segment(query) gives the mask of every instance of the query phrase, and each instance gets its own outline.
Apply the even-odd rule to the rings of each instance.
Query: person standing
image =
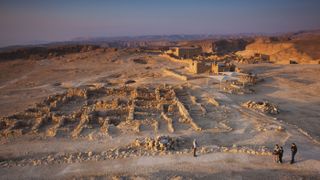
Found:
[[[292,155],[291,158],[291,164],[292,164],[296,161],[294,159],[297,152],[297,147],[295,143],[292,143],[291,148]]]
[[[193,141],[193,156],[196,157],[196,150],[198,146],[198,144],[195,138]]]
[[[284,151],[282,145],[279,150],[279,163],[282,163],[282,159]]]
[[[280,148],[278,144],[276,144],[273,151],[274,159],[275,162],[279,162],[279,158]]]

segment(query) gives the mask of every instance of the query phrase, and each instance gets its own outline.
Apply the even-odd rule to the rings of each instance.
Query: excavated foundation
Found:
[[[175,133],[175,123],[181,123],[186,124],[195,131],[201,131],[201,128],[190,114],[195,114],[195,110],[191,108],[186,99],[191,97],[185,93],[185,88],[174,88],[169,85],[163,85],[155,87],[137,87],[139,88],[125,86],[121,87],[75,88],[67,90],[66,93],[50,96],[42,102],[37,104],[33,107],[19,113],[6,117],[0,118],[0,133],[2,137],[11,137],[20,136],[26,134],[34,134],[52,137],[73,137],[73,138],[90,136],[91,137],[100,133],[108,135],[111,126],[115,127],[122,132],[140,132],[143,126],[150,126],[154,131],[158,131],[160,123],[165,124],[169,133]],[[206,113],[203,108],[201,113]]]

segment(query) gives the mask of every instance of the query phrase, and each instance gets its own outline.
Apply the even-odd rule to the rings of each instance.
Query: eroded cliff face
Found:
[[[284,64],[288,64],[290,60],[293,60],[299,63],[313,64],[317,64],[319,62],[320,58],[320,57],[311,54],[310,50],[311,46],[313,49],[319,45],[320,44],[316,43],[315,42],[313,46],[309,44],[308,46],[301,46],[301,40],[299,40],[299,42],[295,40],[279,41],[273,41],[269,39],[264,39],[260,38],[255,40],[256,41],[246,46],[245,50],[241,51],[239,51],[235,54],[247,57],[252,56],[256,53],[268,55],[270,56],[270,61],[275,63]]]
[[[95,45],[58,45],[60,46],[44,47],[46,46],[33,47],[29,47],[21,48],[9,51],[1,52],[0,55],[0,60],[5,60],[24,59],[28,59],[37,60],[45,58],[54,57],[68,54],[73,53],[86,52],[98,49],[101,46]]]
[[[219,55],[223,55],[236,52],[237,51],[244,50],[246,46],[247,45],[253,41],[249,38],[245,39],[240,38],[238,39],[222,39],[218,40],[208,39],[201,40],[187,41],[182,41],[178,42],[177,46],[197,46],[202,48],[202,52],[207,53],[215,53]]]
[[[202,40],[198,41],[192,42],[193,44],[202,48],[202,52],[207,53],[212,53],[213,51],[213,41],[211,40]]]
[[[224,40],[219,40],[214,42],[213,45],[213,51],[214,51],[219,55],[224,55],[230,53],[235,53],[233,52],[244,50],[249,43],[251,43],[252,42],[248,39],[226,39],[228,40],[222,39]]]

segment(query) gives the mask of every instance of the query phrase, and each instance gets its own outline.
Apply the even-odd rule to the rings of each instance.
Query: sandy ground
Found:
[[[157,55],[136,53],[124,50],[106,52],[95,51],[70,55],[59,58],[36,61],[19,60],[0,63],[0,108],[1,116],[5,117],[24,110],[43,100],[50,95],[65,92],[68,88],[86,85],[107,84],[112,87],[121,86],[128,80],[133,80],[137,82],[127,85],[133,87],[162,85],[167,84],[174,86],[184,85],[186,92],[197,100],[195,104],[189,99],[182,100],[192,110],[191,115],[196,123],[201,127],[203,131],[196,131],[186,124],[173,120],[174,133],[169,132],[164,121],[159,121],[159,130],[155,131],[151,128],[147,127],[138,132],[122,132],[115,129],[110,135],[97,138],[48,137],[28,134],[9,138],[1,137],[0,154],[1,160],[0,179],[68,179],[72,178],[121,179],[302,179],[320,179],[319,111],[320,107],[319,86],[320,65],[275,65],[271,64],[249,65],[240,65],[244,69],[256,73],[265,80],[253,87],[256,93],[252,94],[239,95],[227,94],[219,91],[219,84],[210,82],[205,78],[197,78],[186,81],[164,74],[163,68],[174,68],[190,76],[194,76],[184,69],[185,64],[170,61]],[[118,158],[93,159],[89,158],[67,163],[56,160],[38,165],[23,164],[24,161],[39,159],[50,156],[64,155],[69,153],[90,152],[103,154],[106,150],[111,150],[128,145],[137,138],[153,136],[168,135],[185,138],[187,141],[184,147],[178,151],[157,154],[147,153]],[[223,151],[220,147],[244,147],[250,149],[258,149],[263,146],[271,150],[275,143],[283,146],[285,151],[284,164],[273,163],[272,156],[246,151]],[[240,104],[248,100],[268,100],[280,106],[280,114],[275,116],[266,115],[244,108]],[[199,157],[193,158],[191,152],[191,141],[193,137],[197,139],[201,148],[212,149],[208,151],[199,151]],[[293,141],[298,145],[297,163],[290,165],[290,146]],[[208,105],[209,97],[215,98],[221,105],[217,107]],[[146,64],[133,62],[137,58],[143,58],[147,60]],[[204,115],[199,115],[201,105],[209,111]],[[284,131],[275,131],[278,126],[284,127]],[[9,166],[3,165],[8,161],[13,163]],[[261,127],[267,130],[258,131]]]
[[[281,112],[277,117],[279,119],[291,124],[295,125],[308,133],[319,142],[320,140],[319,126],[320,110],[320,83],[318,78],[320,73],[319,65],[300,65],[296,66],[292,65],[248,65],[243,67],[245,69],[253,72],[264,78],[264,81],[259,86],[255,87],[257,93],[249,96],[251,99],[258,100],[266,99],[277,104],[281,107]],[[244,96],[243,98],[247,99],[248,97]]]

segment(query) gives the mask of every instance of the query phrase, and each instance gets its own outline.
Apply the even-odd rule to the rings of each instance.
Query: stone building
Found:
[[[190,65],[190,67],[189,68],[192,73],[196,74],[208,72],[211,72],[211,69],[212,63],[201,62],[197,61],[193,61]]]
[[[192,73],[196,74],[205,73],[212,73],[217,74],[221,72],[234,72],[236,68],[237,67],[233,64],[229,63],[216,63],[201,61],[192,61],[194,62],[190,63],[189,69]]]
[[[234,72],[236,68],[237,67],[233,64],[229,63],[213,63],[212,66],[211,72],[217,74],[220,72]]]
[[[172,47],[174,48],[169,48],[171,49],[167,51],[167,54],[171,54],[175,56],[180,58],[187,59],[192,58],[196,56],[201,55],[202,51],[202,48],[200,47]]]

